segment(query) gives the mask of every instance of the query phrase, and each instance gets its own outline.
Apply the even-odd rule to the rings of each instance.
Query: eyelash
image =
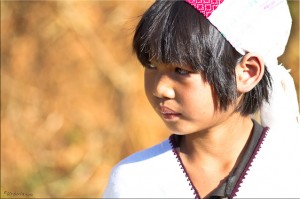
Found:
[[[175,72],[181,75],[186,75],[190,74],[190,71],[177,67],[175,68]]]
[[[177,74],[185,76],[186,75],[190,74],[191,72],[187,70],[177,67],[176,66],[175,71]],[[156,70],[157,68],[156,66],[152,64],[147,64],[149,65],[145,65],[144,67],[151,70]]]

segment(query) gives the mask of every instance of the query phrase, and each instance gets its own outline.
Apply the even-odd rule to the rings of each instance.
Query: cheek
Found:
[[[149,74],[145,74],[148,72],[144,72],[144,87],[145,93],[147,97],[147,98],[152,105],[153,93],[152,95],[153,89],[153,79]]]
[[[201,116],[206,115],[212,115],[216,107],[215,108],[215,103],[216,99],[214,97],[211,87],[207,84],[204,85],[200,83],[201,84],[196,84],[196,85],[185,90],[185,95],[182,95],[182,102],[190,113],[196,113],[191,115],[193,115],[197,117],[197,115]]]

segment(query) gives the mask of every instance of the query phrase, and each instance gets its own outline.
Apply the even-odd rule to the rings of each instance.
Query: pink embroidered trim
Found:
[[[186,0],[186,2],[190,4],[194,7],[207,18],[210,16],[213,11],[217,9],[217,7],[225,0]]]
[[[179,155],[176,149],[176,144],[174,139],[174,135],[171,135],[169,138],[169,142],[172,148],[173,153],[177,160],[177,163],[178,161],[180,167],[185,175],[186,179],[188,182],[192,192],[193,190],[194,192],[195,199],[199,199],[201,198],[196,188],[190,179],[190,178],[187,172]]]
[[[240,188],[243,181],[246,177],[250,168],[251,167],[254,160],[260,149],[261,148],[264,141],[268,133],[269,128],[264,128],[264,129],[260,138],[249,160],[246,165],[244,170],[238,180],[233,190],[232,191],[230,198],[232,198],[236,196],[239,189]]]

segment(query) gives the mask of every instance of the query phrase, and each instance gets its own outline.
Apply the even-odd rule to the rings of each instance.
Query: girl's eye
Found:
[[[149,65],[145,65],[145,68],[150,69],[156,69],[156,66],[152,64],[147,64]]]
[[[190,74],[190,72],[181,68],[177,67],[175,68],[175,72],[181,75],[186,75]]]

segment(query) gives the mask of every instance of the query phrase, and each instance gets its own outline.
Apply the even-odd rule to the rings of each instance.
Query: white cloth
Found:
[[[272,78],[272,84],[273,88],[271,92],[270,101],[269,103],[264,102],[261,111],[261,122],[263,126],[269,126],[273,127],[280,126],[284,127],[285,125],[290,130],[300,133],[300,125],[299,108],[298,104],[296,91],[295,89],[294,82],[288,70],[287,70],[281,65],[274,64],[272,67],[268,67],[270,73]]]
[[[286,0],[262,0],[258,1],[246,0],[224,0],[212,14],[207,19],[219,29],[219,30],[238,52],[243,55],[249,52],[259,53],[263,58],[266,65],[271,75],[273,88],[271,92],[269,103],[264,103],[261,109],[261,117],[262,125],[272,127],[279,126],[292,128],[300,133],[299,108],[296,91],[293,79],[287,70],[282,66],[277,64],[277,58],[283,54],[289,37],[292,22],[288,6]]]
[[[160,144],[146,150],[134,154],[128,157],[115,166],[111,174],[109,182],[102,198],[195,198],[194,193],[185,174],[172,150],[172,147],[167,139]],[[269,131],[249,169],[245,178],[240,185],[239,191],[237,193],[236,198],[261,198],[265,197],[272,198],[300,198],[300,149],[298,146],[300,142],[300,134],[291,132],[288,137],[280,131],[288,131],[288,129],[269,130]]]
[[[247,52],[254,52],[260,54],[268,64],[268,59],[273,59],[278,57],[283,53],[289,37],[292,22],[288,6],[286,0],[224,0],[212,14],[207,19],[219,30],[238,52],[243,55]]]

